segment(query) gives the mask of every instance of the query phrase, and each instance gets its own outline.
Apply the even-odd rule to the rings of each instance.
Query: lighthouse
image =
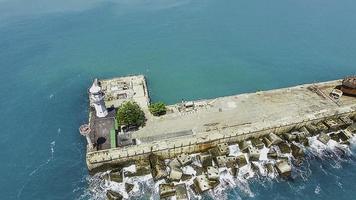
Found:
[[[96,116],[100,118],[107,116],[108,112],[105,106],[104,100],[104,96],[100,86],[99,87],[98,81],[99,80],[95,79],[92,85],[89,90],[90,99],[92,100],[92,103],[96,111]]]

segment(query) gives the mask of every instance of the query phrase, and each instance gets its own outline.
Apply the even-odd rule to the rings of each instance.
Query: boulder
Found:
[[[215,167],[209,166],[207,169],[207,176],[209,180],[219,180],[219,169]]]
[[[253,138],[251,141],[252,145],[253,146],[259,149],[262,149],[264,147],[264,143],[260,140],[262,139],[257,138]]]
[[[123,196],[119,193],[112,190],[107,190],[106,195],[107,199],[110,200],[122,200],[123,198]]]
[[[227,159],[227,157],[225,156],[217,156],[217,158],[216,156],[214,160],[215,162],[218,166],[219,167],[226,167]]]
[[[326,145],[330,139],[330,136],[326,135],[328,134],[322,133],[318,136],[318,138],[317,139],[321,142]]]
[[[210,149],[209,152],[212,156],[216,157],[219,156],[228,155],[230,153],[229,148],[227,143],[221,143],[223,144],[218,144],[217,146]]]
[[[176,200],[189,200],[187,192],[186,186],[183,182],[182,184],[179,184],[175,186],[176,192]]]
[[[316,126],[319,132],[324,132],[328,131],[328,127],[322,122],[320,122],[316,124]]]
[[[231,173],[233,174],[230,174],[234,177],[237,177],[239,172],[239,168],[235,167],[233,168],[231,168]]]
[[[337,130],[339,128],[339,124],[335,121],[337,120],[331,119],[327,119],[324,121],[325,125],[329,128],[327,129],[333,130]]]
[[[164,161],[161,157],[154,154],[151,154],[149,157],[150,164],[151,168],[151,173],[154,180],[156,181],[160,179],[164,178],[168,176],[168,174],[166,170],[166,166]]]
[[[273,145],[271,140],[267,137],[264,137],[263,140],[264,143],[267,148],[271,147]]]
[[[278,155],[275,149],[274,148],[270,148],[268,153],[267,154],[267,158],[272,159],[277,159]]]
[[[108,175],[108,176],[111,182],[112,181],[119,183],[123,182],[123,171],[121,170],[115,170],[111,171]]]
[[[203,174],[204,170],[204,168],[200,166],[193,164],[191,165],[194,170],[196,171],[196,175],[199,175]]]
[[[249,147],[248,141],[245,140],[239,143],[239,148],[241,152],[246,153],[247,152],[247,148]]]
[[[159,191],[160,197],[161,199],[174,196],[176,192],[176,189],[173,183],[169,183],[171,184],[160,184],[159,187]]]
[[[276,145],[284,141],[280,138],[280,137],[273,133],[270,133],[268,136],[269,140],[271,141],[272,145]]]
[[[258,149],[254,148],[251,146],[248,148],[248,151],[249,161],[259,161],[260,153]]]
[[[208,175],[203,174],[198,176],[194,179],[194,184],[196,192],[198,193],[202,193],[215,187],[218,183],[218,181],[210,181],[207,176]]]
[[[267,171],[269,174],[273,174],[274,172],[274,167],[273,163],[267,163],[266,166]]]
[[[303,134],[307,137],[310,137],[311,135],[311,134],[308,129],[304,126],[300,128],[299,131],[305,133]]]
[[[183,174],[181,178],[182,181],[186,181],[190,180],[193,176],[194,175],[188,174]]]
[[[345,130],[346,131],[347,131],[353,134],[356,134],[356,123],[351,124],[353,125],[348,126]]]
[[[236,167],[237,162],[237,158],[232,156],[227,156],[226,159],[226,167],[231,168]]]
[[[340,139],[343,141],[345,141],[349,140],[352,136],[348,131],[340,130],[338,134]]]
[[[174,158],[174,159],[170,161],[168,165],[171,169],[174,168],[180,168],[181,167],[181,163],[179,162],[177,158]]]
[[[353,121],[350,117],[346,116],[342,116],[338,118],[347,126],[351,125],[353,122]]]
[[[183,173],[181,169],[177,168],[171,168],[169,176],[169,179],[172,181],[179,181],[182,177]]]
[[[283,143],[279,143],[278,146],[282,154],[283,153],[284,154],[291,153],[291,149],[287,143],[285,142],[281,142]]]
[[[187,155],[189,154],[183,153],[178,156],[177,157],[178,161],[180,162],[181,166],[185,166],[190,164],[192,161],[192,160],[191,156]]]
[[[276,163],[276,168],[279,174],[284,177],[289,177],[291,174],[291,170],[292,170],[291,166],[287,161],[283,160]]]
[[[212,165],[212,158],[211,154],[207,153],[203,153],[198,156],[198,157],[203,167],[213,166]]]
[[[289,133],[284,133],[283,136],[283,138],[289,142],[295,141],[297,138],[297,136],[293,134]]]
[[[132,190],[134,186],[134,185],[129,183],[125,183],[125,189],[127,193],[130,193]]]
[[[248,164],[247,160],[244,154],[240,154],[242,155],[237,156],[237,160],[236,161],[239,167],[242,167]]]
[[[294,158],[300,158],[304,156],[304,152],[303,149],[293,143],[291,145],[292,154]]]
[[[315,124],[309,123],[311,124],[308,124],[305,126],[312,135],[314,135],[318,133],[319,131],[318,132],[318,128]]]

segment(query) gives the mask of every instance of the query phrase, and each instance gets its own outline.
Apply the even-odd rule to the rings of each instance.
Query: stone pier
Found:
[[[86,158],[89,170],[94,170],[126,165],[141,160],[148,160],[148,156],[153,153],[164,158],[172,158],[183,153],[191,154],[205,151],[220,144],[234,144],[248,139],[266,136],[272,133],[277,135],[299,129],[310,124],[315,125],[322,121],[333,119],[341,122],[343,117],[354,119],[356,114],[356,98],[351,96],[343,96],[337,101],[328,96],[336,86],[340,85],[342,80],[333,81],[313,84],[307,84],[286,88],[238,95],[206,100],[190,101],[168,106],[168,111],[166,115],[159,117],[155,117],[149,114],[146,103],[141,103],[147,118],[146,126],[132,133],[131,137],[137,141],[136,145],[131,145],[101,150],[92,150],[88,149]],[[142,94],[148,94],[145,80]],[[140,98],[140,102],[146,102],[145,98]]]

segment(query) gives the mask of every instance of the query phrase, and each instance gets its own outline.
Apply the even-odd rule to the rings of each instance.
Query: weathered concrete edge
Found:
[[[117,166],[124,166],[136,161],[148,159],[148,156],[152,153],[159,155],[166,159],[174,157],[184,152],[189,154],[203,152],[221,143],[233,144],[251,138],[264,136],[272,132],[279,134],[290,131],[293,129],[297,129],[310,123],[316,123],[331,118],[343,116],[356,117],[356,108],[351,106],[347,108],[343,106],[342,111],[332,110],[317,117],[315,115],[307,117],[302,120],[289,123],[282,122],[271,127],[266,127],[258,128],[254,127],[238,128],[234,132],[231,128],[226,131],[218,131],[199,134],[194,137],[192,137],[189,143],[185,143],[182,138],[175,138],[174,144],[169,144],[170,141],[166,140],[158,141],[159,145],[156,143],[143,144],[124,148],[118,148],[92,152],[87,152],[86,160],[89,171],[95,171],[99,169],[105,169]],[[93,156],[104,158],[98,161],[90,161]],[[179,143],[182,145],[174,145]]]

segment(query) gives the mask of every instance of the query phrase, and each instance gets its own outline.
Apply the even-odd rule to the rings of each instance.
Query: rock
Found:
[[[300,128],[299,131],[305,133],[303,134],[307,137],[310,137],[311,135],[308,129],[304,126]]]
[[[194,164],[191,165],[194,170],[196,171],[196,175],[200,175],[203,174],[204,170],[204,168],[196,165]]]
[[[110,181],[113,181],[119,183],[123,182],[123,172],[120,168],[120,170],[114,170],[110,172],[108,176],[110,177]]]
[[[134,186],[134,185],[129,183],[125,183],[125,189],[127,193],[130,193],[132,190]]]
[[[284,141],[280,138],[280,137],[273,133],[271,133],[268,135],[268,139],[271,141],[272,145],[276,145]]]
[[[149,165],[144,166],[140,165],[136,165],[136,170],[135,172],[127,171],[124,172],[124,176],[127,177],[143,176],[144,175],[150,174],[151,170]]]
[[[248,148],[248,151],[249,161],[259,161],[260,153],[258,149],[254,148],[251,146]]]
[[[349,118],[351,117],[346,116],[342,116],[338,118],[347,126],[349,126],[353,123],[352,119]]]
[[[207,176],[209,180],[219,180],[219,170],[218,168],[209,166],[207,169]]]
[[[268,137],[264,137],[263,140],[264,143],[267,148],[271,147],[273,145],[269,138]]]
[[[237,163],[239,167],[243,167],[243,166],[247,165],[247,160],[245,156],[246,155],[240,154],[242,155],[237,156]]]
[[[297,136],[293,134],[289,133],[284,133],[283,136],[283,138],[289,142],[295,141],[297,138]]]
[[[231,172],[233,177],[237,177],[239,172],[239,168],[235,167],[233,168],[231,168]]]
[[[270,148],[268,153],[267,154],[267,158],[272,159],[277,159],[278,155],[275,149],[274,148]]]
[[[183,173],[181,169],[177,168],[172,168],[169,175],[169,179],[172,181],[179,181],[182,177]]]
[[[227,156],[226,159],[226,167],[231,168],[235,167],[237,163],[237,158],[232,156]]]
[[[352,136],[348,131],[340,130],[338,134],[340,139],[343,141],[345,141],[349,140]]]
[[[198,156],[198,157],[203,167],[213,166],[212,165],[212,158],[211,154],[207,153],[203,153]]]
[[[269,174],[273,174],[274,172],[274,167],[273,163],[267,163],[266,166],[267,171]]]
[[[262,140],[258,138],[254,138],[251,140],[252,146],[259,148],[257,149],[262,149],[264,147],[264,143],[261,141]]]
[[[328,119],[324,121],[325,125],[329,128],[327,129],[333,130],[337,130],[339,127],[338,123],[333,119]]]
[[[218,144],[217,147],[218,147],[219,155],[228,155],[230,152],[229,147],[227,143],[221,143],[223,144]]]
[[[284,160],[280,161],[276,163],[276,168],[279,174],[284,177],[289,177],[291,175],[291,171],[292,169],[288,162]]]
[[[176,192],[176,189],[173,183],[169,184],[161,184],[159,185],[159,189],[160,197],[161,199],[169,197],[174,196]]]
[[[304,156],[304,152],[303,149],[302,149],[298,146],[292,143],[291,146],[292,154],[294,158],[300,158]]]
[[[353,123],[353,124],[346,128],[345,131],[347,131],[353,134],[356,134],[356,123]]]
[[[186,181],[190,180],[193,176],[194,175],[188,174],[183,174],[181,178],[182,181]]]
[[[322,122],[320,122],[316,124],[317,128],[319,132],[324,132],[328,131],[328,127]]]
[[[286,142],[281,142],[283,143],[279,143],[278,146],[282,154],[283,153],[284,154],[291,153],[291,150],[289,146]]]
[[[192,158],[188,155],[185,153],[181,153],[183,154],[180,154],[177,158],[180,163],[181,163],[181,166],[185,166],[190,164],[192,162]]]
[[[186,186],[183,182],[182,184],[179,184],[175,186],[176,188],[176,200],[189,200],[187,192]]]
[[[314,135],[317,133],[318,133],[318,127],[315,125],[311,123],[309,124],[307,124],[306,127],[311,134]]]
[[[122,200],[123,198],[123,196],[119,193],[112,190],[107,190],[106,195],[107,199],[110,200]]]
[[[330,139],[330,136],[326,135],[328,134],[322,133],[318,136],[318,138],[317,139],[321,142],[326,145]]]
[[[151,173],[154,180],[156,181],[160,179],[164,178],[168,176],[168,174],[166,170],[165,162],[164,161],[161,157],[154,154],[151,154],[149,157],[150,164],[151,168]]]
[[[246,153],[247,151],[247,149],[249,146],[248,142],[244,140],[245,141],[240,142],[239,144],[239,148],[241,152]]]
[[[259,175],[259,168],[256,162],[251,162],[251,168],[253,171],[258,173]]]
[[[170,161],[168,165],[171,169],[174,168],[180,168],[181,167],[181,163],[179,162],[177,158],[174,158],[174,159]]]
[[[217,158],[216,156],[214,160],[215,162],[218,166],[219,167],[226,167],[227,160],[226,156],[217,156]]]
[[[218,144],[217,146],[210,149],[209,152],[212,156],[216,157],[219,156],[228,155],[230,153],[229,148],[227,143],[221,143],[223,144]]]
[[[339,135],[338,133],[331,133],[330,136],[331,139],[337,142],[341,141],[340,140]]]
[[[194,179],[195,190],[196,188],[197,193],[201,193],[213,188],[218,184],[218,181],[209,181],[208,176],[203,174],[198,176]]]
[[[305,146],[309,146],[308,140],[306,134],[303,132],[300,132],[296,133],[297,138],[296,141],[304,145]]]

